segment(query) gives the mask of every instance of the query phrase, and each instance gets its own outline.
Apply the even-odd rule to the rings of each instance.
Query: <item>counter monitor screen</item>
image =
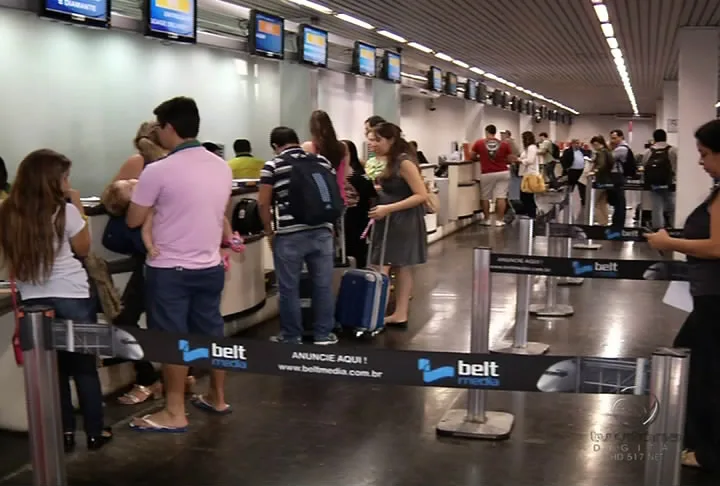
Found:
[[[301,25],[298,31],[298,41],[299,39],[298,51],[300,54],[300,62],[322,67],[327,67],[328,59],[328,32],[308,25]]]
[[[353,57],[353,72],[362,76],[375,77],[376,75],[376,47],[357,41],[355,45]]]
[[[528,115],[532,115],[534,111],[534,102],[530,100],[527,100],[526,105],[525,113]]]
[[[146,0],[145,29],[145,35],[179,42],[196,43],[197,19],[197,9],[196,0]]]
[[[477,101],[481,103],[486,103],[486,102],[488,98],[488,94],[486,85],[484,83],[480,82],[479,84],[478,82],[477,95]]]
[[[452,96],[457,96],[457,75],[453,73],[450,72],[446,73],[445,94]]]
[[[429,89],[436,92],[442,92],[442,88],[443,82],[442,77],[442,73],[441,69],[437,67],[431,66],[431,67],[428,73],[428,79]]]
[[[383,70],[382,75],[383,79],[397,83],[401,83],[401,55],[397,53],[385,50],[384,54],[383,65]]]
[[[111,9],[110,0],[41,0],[40,11],[40,15],[44,17],[67,21],[74,23],[96,27],[108,28],[110,25],[110,15]]]
[[[465,98],[469,100],[475,101],[477,98],[477,81],[472,79],[468,78],[466,82],[465,91]]]
[[[248,41],[250,54],[281,60],[284,60],[284,19],[280,17],[255,10],[251,10],[248,35]]]

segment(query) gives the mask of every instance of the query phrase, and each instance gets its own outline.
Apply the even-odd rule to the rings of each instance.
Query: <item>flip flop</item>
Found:
[[[150,419],[151,415],[145,415],[139,419],[147,425],[138,425],[132,422],[130,422],[129,426],[132,430],[140,432],[169,433],[183,433],[187,432],[188,428],[187,426],[183,427],[176,427],[164,426],[155,422]]]
[[[197,408],[203,411],[215,414],[222,415],[226,415],[232,413],[232,408],[229,404],[224,410],[219,410],[212,405],[212,404],[208,402],[204,395],[195,395],[191,400],[191,404]]]

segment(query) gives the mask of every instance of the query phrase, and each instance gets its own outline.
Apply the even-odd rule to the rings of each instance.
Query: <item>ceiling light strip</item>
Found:
[[[610,21],[609,13],[606,5],[600,0],[592,0],[593,7],[600,23],[601,29],[608,45],[619,75],[622,81],[633,111],[634,115],[638,116],[639,112],[636,100],[630,80],[628,69],[617,39],[615,36],[615,30]]]

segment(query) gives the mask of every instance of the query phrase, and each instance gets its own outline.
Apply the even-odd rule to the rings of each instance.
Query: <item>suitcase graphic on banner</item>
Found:
[[[383,331],[385,327],[384,321],[389,285],[389,278],[381,272],[369,269],[352,269],[345,272],[341,282],[336,305],[336,320],[343,329],[352,332],[357,338],[365,335],[374,336]],[[381,247],[380,262],[384,261],[388,229],[390,221],[388,215],[385,222]],[[368,252],[368,262],[371,262],[372,243]],[[371,231],[374,235],[376,224],[373,224]]]

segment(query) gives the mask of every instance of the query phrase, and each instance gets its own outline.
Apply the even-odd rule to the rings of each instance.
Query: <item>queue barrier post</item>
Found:
[[[20,343],[23,354],[23,363],[33,482],[34,486],[64,486],[68,485],[64,459],[62,421],[60,403],[56,352],[53,345],[53,322],[54,312],[51,307],[37,305],[24,307],[20,312]]]
[[[595,175],[589,175],[587,179],[586,194],[586,208],[585,212],[587,219],[586,224],[591,226],[594,224],[596,191],[595,186]],[[586,250],[598,250],[602,248],[602,245],[595,243],[590,239],[583,242],[577,243],[572,248]]]
[[[489,440],[501,440],[509,438],[514,422],[514,416],[510,413],[486,410],[486,400],[487,390],[469,389],[466,409],[451,409],[443,417],[436,428],[438,435]],[[487,248],[474,248],[473,255],[473,269],[471,315],[471,353],[489,354],[489,331],[491,315],[491,283],[490,260],[491,250]]]
[[[575,219],[573,199],[572,194],[572,186],[568,186],[567,204],[565,209],[562,214],[562,223],[569,227],[573,224]],[[557,285],[567,286],[574,285],[581,285],[584,281],[584,279],[580,277],[560,277],[557,281]],[[570,258],[571,256],[573,245],[572,236],[570,233],[565,239],[565,243],[562,247],[561,256],[563,258]]]
[[[514,340],[511,346],[499,349],[495,352],[528,355],[540,355],[546,353],[549,348],[548,344],[537,342],[528,342],[529,310],[533,276],[529,275],[517,275],[516,307],[514,335]],[[533,255],[534,220],[524,216],[519,217],[520,241],[520,254],[529,256]]]
[[[546,295],[545,302],[541,304],[533,304],[529,306],[529,312],[539,317],[552,318],[558,318],[571,316],[575,313],[572,306],[565,304],[561,304],[557,302],[558,285],[558,276],[546,276],[545,286],[546,288]],[[547,254],[550,257],[555,256],[558,252],[554,250],[560,240],[557,238],[552,238],[550,232],[551,223],[547,221],[546,226],[547,243],[548,247]]]
[[[690,350],[682,348],[661,348],[654,352],[651,361],[650,396],[649,413],[646,419],[649,424],[645,455],[645,486],[680,486],[681,456],[683,445],[687,398],[687,388],[690,366]]]

